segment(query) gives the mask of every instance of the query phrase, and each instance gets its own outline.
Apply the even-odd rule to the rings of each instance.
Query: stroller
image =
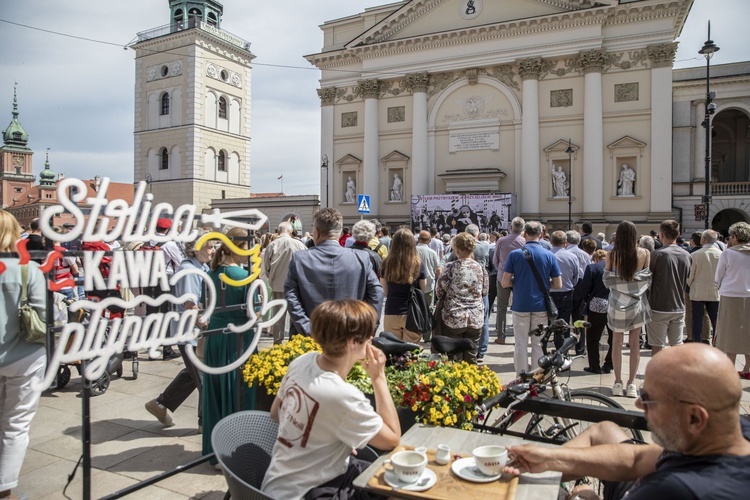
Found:
[[[113,375],[123,377],[123,363],[125,358],[130,357],[132,364],[132,380],[137,379],[139,366],[138,353],[123,352],[110,356],[105,372],[96,380],[87,383],[87,389],[92,397],[104,394],[109,387]],[[61,294],[59,299],[56,293],[55,302],[56,319],[55,326],[63,326],[68,322],[74,322],[88,325],[90,318],[90,313],[82,309],[73,312],[68,308],[74,302],[66,299]],[[63,364],[58,369],[56,389],[63,389],[70,381],[72,372],[71,366],[75,367],[79,375],[82,375],[82,362],[78,361],[73,363]],[[120,308],[108,308],[105,314],[107,320],[121,316],[123,312],[116,311]],[[88,301],[97,302],[103,299],[101,297],[89,295]],[[66,347],[66,353],[70,348],[74,339],[70,338]],[[103,342],[106,342],[109,332],[109,325]]]

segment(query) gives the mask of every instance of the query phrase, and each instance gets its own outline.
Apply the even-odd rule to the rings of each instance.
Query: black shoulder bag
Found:
[[[523,251],[526,259],[529,264],[539,286],[544,295],[546,308],[548,319],[551,322],[558,318],[558,310],[542,280],[537,270],[531,254],[528,249],[524,248]]]
[[[429,336],[432,332],[433,328],[432,314],[427,303],[425,296],[422,290],[412,284],[410,288],[410,294],[408,302],[407,317],[405,326],[407,330]]]

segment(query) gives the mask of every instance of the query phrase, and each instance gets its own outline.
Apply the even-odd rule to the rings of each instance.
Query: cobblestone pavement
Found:
[[[131,364],[125,360],[123,379],[114,378],[105,394],[91,399],[92,455],[92,497],[98,498],[200,457],[201,436],[197,431],[197,393],[193,394],[173,415],[175,426],[166,429],[144,409],[144,404],[159,395],[183,365],[181,359],[167,361],[149,360],[143,352],[138,380],[132,380]],[[81,454],[81,418],[80,379],[73,369],[73,378],[64,389],[44,392],[31,429],[30,443],[16,492],[26,493],[29,499],[61,499],[66,482]],[[226,489],[224,477],[209,464],[202,465],[143,489],[129,498],[170,499],[222,499]],[[583,371],[586,360],[577,359],[568,375],[561,377],[571,388],[589,389],[608,395],[615,378],[612,374],[594,375]],[[490,329],[491,341],[484,363],[497,372],[502,383],[513,379],[513,340],[509,337],[506,345],[494,344],[495,330]],[[67,491],[68,498],[82,498],[82,474],[79,470]],[[743,413],[747,413],[750,406],[750,381],[743,381]],[[651,353],[643,349],[639,373],[643,372]],[[634,399],[616,398],[625,408],[634,409]],[[261,347],[271,345],[270,337],[261,338]],[[602,339],[602,349],[606,349],[606,339]]]

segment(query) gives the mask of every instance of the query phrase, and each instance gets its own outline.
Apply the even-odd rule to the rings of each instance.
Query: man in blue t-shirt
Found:
[[[733,363],[720,350],[701,343],[691,343],[659,351],[646,368],[645,377],[636,406],[644,410],[655,444],[633,444],[619,426],[611,422],[595,424],[563,446],[550,448],[528,445],[507,447],[513,463],[503,472],[514,474],[555,470],[563,473],[563,482],[582,476],[597,477],[605,481],[605,498],[619,498],[624,495],[628,500],[673,499],[740,499],[750,491],[750,421],[738,415],[742,389]],[[578,493],[583,498],[598,498],[590,491]]]
[[[539,323],[548,324],[546,309],[545,293],[551,289],[558,289],[562,287],[561,271],[553,253],[543,248],[539,241],[544,230],[540,222],[528,221],[524,227],[525,248],[512,251],[506,260],[501,285],[504,289],[513,287],[513,302],[511,308],[513,319],[515,341],[514,352],[514,365],[516,372],[529,371],[528,344],[531,336],[532,368],[543,354],[538,337],[529,334]],[[541,289],[529,263],[526,258],[524,250],[528,251],[546,290]]]

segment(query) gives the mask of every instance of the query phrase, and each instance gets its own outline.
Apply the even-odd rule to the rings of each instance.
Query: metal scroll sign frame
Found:
[[[248,286],[248,297],[243,304],[227,305],[206,273],[199,270],[180,271],[170,278],[166,277],[163,252],[152,252],[145,272],[132,271],[136,267],[143,267],[144,260],[135,260],[137,251],[119,250],[107,252],[79,251],[56,252],[49,242],[46,251],[27,252],[23,243],[18,247],[21,264],[30,258],[45,260],[41,267],[47,281],[47,371],[43,380],[32,380],[32,389],[42,391],[55,386],[61,364],[80,360],[83,383],[81,389],[82,458],[77,465],[82,465],[82,499],[91,499],[91,424],[90,383],[102,376],[112,355],[145,349],[155,352],[156,348],[173,343],[176,338],[186,343],[186,354],[200,372],[218,375],[240,369],[257,346],[261,331],[285,316],[286,300],[268,300],[268,293],[262,281],[256,279],[260,273],[260,245],[248,245],[249,250],[243,250],[218,230],[221,226],[245,228],[250,234],[249,238],[267,222],[266,216],[255,209],[225,212],[214,209],[212,213],[196,216],[196,206],[186,205],[175,208],[166,203],[152,204],[153,198],[143,181],[137,185],[133,203],[105,198],[110,179],[104,178],[95,196],[88,198],[85,183],[69,177],[58,184],[57,194],[60,204],[46,208],[40,219],[40,226],[47,241],[69,242],[80,238],[83,242],[154,241],[158,243],[196,241],[196,249],[213,240],[220,240],[238,254],[247,257],[250,276],[238,283],[221,274],[219,280],[231,286]],[[87,289],[114,289],[120,280],[148,280],[160,286],[164,293],[157,298],[138,296],[131,300],[110,296],[98,302],[79,300],[70,305],[70,311],[87,311],[90,315],[88,327],[77,322],[55,327],[54,292],[75,283],[71,280],[54,281],[53,263],[61,257],[80,257],[84,263]],[[106,318],[104,312],[110,305],[128,309],[144,303],[155,306],[165,303],[176,304],[190,300],[197,303],[198,298],[190,294],[180,297],[172,296],[173,285],[188,274],[200,274],[204,283],[204,309],[177,313],[170,310],[153,322],[144,322],[136,316],[113,319]],[[237,337],[237,361],[225,367],[209,367],[196,357],[190,341],[197,338],[230,333]],[[210,460],[209,454],[104,497],[108,499],[120,498]],[[198,320],[207,322],[213,313],[248,310],[246,324],[201,331],[197,326]],[[148,324],[178,322],[177,332],[167,344],[163,328],[148,331]],[[113,262],[109,277],[97,281],[97,263],[109,256]],[[80,347],[93,344],[98,328],[106,320],[110,338],[91,348]],[[156,219],[165,217],[173,220],[172,229],[165,235],[155,234]],[[61,218],[74,221],[74,227],[67,233],[56,233],[52,225]],[[215,230],[196,240],[198,232],[193,229],[196,224],[212,225]],[[243,378],[237,377],[236,392],[241,405]],[[249,331],[254,335],[250,345],[245,349],[243,337]],[[89,216],[84,216],[82,207],[88,207]],[[262,313],[274,312],[264,321]],[[116,337],[130,333],[126,340]],[[120,272],[114,272],[116,259]],[[126,288],[136,288],[133,281]]]

